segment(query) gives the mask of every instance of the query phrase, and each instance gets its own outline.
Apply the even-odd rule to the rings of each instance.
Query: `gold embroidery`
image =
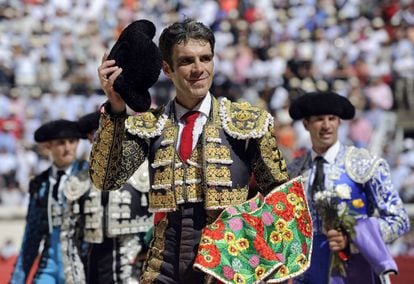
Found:
[[[175,150],[172,144],[169,146],[164,148],[160,148],[156,151],[154,161],[155,164],[162,163],[166,161],[171,161],[174,155],[174,152]]]
[[[205,127],[205,134],[207,138],[220,138],[219,131],[219,127],[216,126],[218,125],[210,124]]]
[[[265,185],[269,188],[273,188],[275,184],[287,180],[286,165],[274,139],[270,134],[271,122],[266,112],[255,108],[247,104],[235,104],[235,107],[230,101],[220,105],[220,111],[227,108],[226,115],[219,114],[217,101],[213,99],[213,112],[212,120],[207,123],[204,128],[204,141],[200,140],[186,165],[182,163],[172,144],[161,143],[161,147],[155,155],[155,169],[153,185],[150,195],[150,205],[151,211],[173,211],[177,209],[177,204],[189,201],[194,202],[204,200],[207,208],[219,208],[245,201],[248,194],[248,187],[242,185],[238,188],[232,188],[233,184],[231,168],[232,162],[232,151],[227,145],[222,143],[220,136],[221,128],[225,125],[232,125],[234,131],[237,123],[242,122],[244,126],[251,127],[253,134],[248,134],[243,138],[239,131],[237,135],[230,135],[239,139],[258,138],[254,141],[262,151],[260,157],[255,161],[254,168],[255,174],[259,176],[260,186]],[[174,142],[177,128],[168,119],[163,133],[164,141],[169,141],[173,137]],[[232,122],[220,122],[224,119],[231,118]],[[236,117],[231,115],[234,108],[237,113]],[[255,123],[254,127],[245,123]],[[228,129],[223,129],[229,134]],[[237,125],[241,127],[242,123]]]
[[[159,185],[171,185],[173,174],[172,167],[161,167],[163,168],[159,168],[155,169],[154,177],[153,188],[158,188]]]
[[[193,165],[189,164],[185,167],[176,168],[174,174],[175,172],[175,195],[177,203],[181,203],[189,201],[191,202],[200,201],[202,200],[202,189],[201,185],[202,169]]]
[[[165,128],[163,134],[164,140],[173,141],[176,139],[177,133],[177,128],[175,127],[167,127],[169,128]]]
[[[167,218],[165,218],[155,225],[154,230],[154,236],[147,255],[147,260],[144,264],[143,269],[143,273],[140,280],[140,283],[153,283],[156,278],[159,274],[163,260],[163,253],[165,249],[165,241],[164,243],[166,230],[168,223]]]
[[[201,179],[202,171],[202,170],[203,169],[192,166],[190,166],[186,168],[186,183],[195,183],[190,181],[192,181],[197,179],[199,180]],[[181,177],[180,175],[181,180],[183,178],[182,174],[184,173],[182,172],[181,173]],[[183,169],[179,169],[179,170],[183,171]]]
[[[190,157],[190,160],[200,165],[202,164],[202,149],[201,145],[197,144],[195,149],[193,151]]]
[[[259,108],[251,106],[248,102],[236,103],[232,102],[226,99],[222,99],[220,105],[220,115],[223,127],[228,134],[235,138],[241,139],[256,138],[262,137],[266,133],[269,126],[273,124],[273,118],[269,113]]]
[[[282,184],[288,180],[288,176],[286,163],[277,145],[276,139],[269,131],[263,138],[259,139],[259,146],[261,154],[261,159],[259,159],[256,165],[255,170],[255,174],[256,180],[260,188],[264,189],[268,189],[276,184]],[[268,192],[262,192],[265,194]]]
[[[129,116],[125,122],[125,126],[128,132],[141,138],[152,138],[160,135],[165,126],[166,122],[168,118],[165,114],[159,115],[161,109],[157,109],[159,110],[154,110],[142,113],[138,115],[133,116]]]
[[[188,200],[193,202],[196,201],[202,201],[203,195],[201,184],[190,184],[192,185],[187,185],[186,190],[187,188],[187,196]]]
[[[201,186],[201,184],[190,184],[185,186],[181,185],[176,185],[175,188],[176,195],[177,201],[178,204],[183,203],[187,201],[194,202],[202,201],[203,199],[203,192]],[[184,195],[184,191],[186,192],[187,196]]]
[[[183,194],[184,190],[183,187],[179,185],[177,185],[174,187],[176,200],[177,204],[181,204],[185,202]]]
[[[96,143],[93,144],[90,161],[90,172],[91,180],[98,189],[105,190],[117,190],[124,184],[145,159],[146,155],[142,141],[137,141],[131,136],[125,134],[125,117],[120,117],[114,118],[104,113],[101,117],[101,125],[96,139]]]
[[[127,122],[130,126],[130,128],[143,128],[147,130],[149,132],[151,132],[155,130],[156,123],[158,119],[152,112],[145,112],[141,114],[136,116],[132,116],[128,117]]]
[[[231,186],[232,181],[231,178],[231,174],[230,169],[226,166],[221,167],[214,164],[208,164],[206,170],[206,179],[207,185],[216,185]]]
[[[107,185],[108,181],[107,173],[112,169],[108,168],[111,166],[110,157],[111,157],[110,152],[112,151],[116,151],[120,152],[121,142],[114,139],[114,134],[117,128],[123,131],[123,119],[111,120],[109,114],[102,114],[101,117],[101,124],[105,126],[100,128],[99,134],[97,138],[97,143],[94,143],[90,159],[90,171],[91,179],[95,186],[100,189],[109,189],[114,188]],[[113,157],[119,159],[119,157]]]
[[[209,187],[205,195],[205,205],[206,209],[212,209],[223,208],[230,205],[235,205],[243,202],[247,200],[248,194],[248,187],[238,188],[234,188],[230,190],[225,189],[219,190],[213,187]]]
[[[150,191],[149,196],[149,201],[151,205],[151,210],[153,211],[157,211],[160,209],[168,211],[174,211],[176,208],[176,204],[173,191],[169,190],[165,190],[167,191],[161,193],[161,192]]]
[[[205,154],[207,162],[212,163],[221,163],[230,164],[233,162],[231,158],[230,149],[223,145],[218,145],[215,143],[207,143],[205,151]]]

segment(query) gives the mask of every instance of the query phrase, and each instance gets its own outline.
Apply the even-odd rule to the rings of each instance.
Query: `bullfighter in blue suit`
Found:
[[[391,182],[389,165],[384,159],[377,157],[365,149],[342,144],[338,139],[338,129],[342,119],[352,119],[355,113],[354,107],[346,98],[331,92],[306,93],[292,102],[289,112],[293,119],[302,119],[304,127],[310,134],[312,148],[302,156],[295,159],[288,167],[290,176],[294,177],[300,174],[305,178],[305,190],[307,194],[313,220],[314,236],[311,267],[303,276],[295,279],[293,283],[307,283],[311,284],[340,283],[389,283],[389,273],[397,273],[397,267],[385,244],[390,243],[409,230],[409,218],[401,200]],[[346,214],[353,214],[355,234],[350,236],[341,228],[326,229],[316,209],[316,198],[327,192],[339,196],[337,205],[342,205],[348,210]],[[329,270],[330,260],[334,253],[342,254],[343,258],[345,273],[333,270],[331,274]],[[318,163],[321,174],[317,173]]]
[[[61,119],[49,122],[43,125],[36,130],[34,134],[35,141],[39,143],[44,143],[45,148],[49,151],[52,163],[48,169],[32,179],[29,186],[30,196],[29,206],[26,219],[26,225],[20,252],[11,277],[10,283],[22,284],[26,282],[30,271],[39,252],[39,246],[43,243],[40,259],[34,278],[33,283],[64,283],[64,271],[62,265],[62,261],[60,241],[60,229],[62,222],[63,207],[65,203],[63,192],[63,188],[68,176],[88,167],[87,162],[76,160],[76,152],[79,139],[81,136],[76,122]]]

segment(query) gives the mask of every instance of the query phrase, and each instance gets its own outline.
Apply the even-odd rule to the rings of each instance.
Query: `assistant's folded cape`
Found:
[[[277,187],[264,197],[259,193],[253,198],[239,205],[229,207],[223,211],[215,221],[203,229],[201,240],[194,266],[224,283],[258,283],[263,280],[269,283],[278,283],[301,274],[309,267],[312,248],[312,223],[305,196],[301,177],[297,177]]]

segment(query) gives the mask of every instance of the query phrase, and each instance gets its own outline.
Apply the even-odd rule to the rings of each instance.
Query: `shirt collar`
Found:
[[[60,170],[61,170],[63,169],[59,169],[54,165],[52,165],[52,176],[56,178],[58,174],[56,173]],[[72,165],[71,165],[65,169],[62,170],[65,172],[65,175],[70,175],[72,169]]]
[[[338,139],[326,152],[321,155],[316,153],[313,149],[312,152],[312,160],[313,160],[318,156],[322,156],[329,164],[333,164],[335,161],[335,159],[340,149],[340,143]]]
[[[211,102],[212,98],[210,93],[208,93],[199,104],[198,104],[191,110],[198,111],[202,114],[208,117],[210,112],[211,106]],[[181,119],[183,115],[185,115],[191,109],[188,109],[179,104],[176,100],[174,100],[176,115],[177,119]]]

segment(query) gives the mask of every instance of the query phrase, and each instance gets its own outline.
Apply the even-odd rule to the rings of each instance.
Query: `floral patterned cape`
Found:
[[[309,266],[312,247],[312,222],[304,194],[302,181],[301,177],[297,177],[274,189],[265,198],[259,193],[253,198],[239,205],[230,207],[223,211],[215,221],[203,229],[200,243],[194,266],[224,283],[256,283],[263,281],[270,283],[278,283],[304,273]]]

